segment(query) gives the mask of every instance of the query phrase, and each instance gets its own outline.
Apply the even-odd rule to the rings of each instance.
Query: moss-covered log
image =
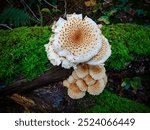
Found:
[[[48,27],[22,27],[12,30],[0,30],[0,79],[4,82],[11,83],[9,82],[19,77],[23,77],[29,80],[33,79],[39,75],[43,74],[46,70],[49,70],[52,66],[49,62],[47,58],[44,46],[44,44],[48,43],[50,35],[52,34],[51,29]],[[121,69],[125,67],[132,59],[138,55],[142,56],[149,55],[150,55],[150,45],[149,47],[150,39],[150,28],[143,27],[143,26],[127,24],[117,24],[115,25],[111,25],[102,27],[102,32],[108,39],[112,47],[112,54],[111,56],[106,63],[106,67],[110,69]]]
[[[30,92],[30,94],[26,93],[23,94],[27,99],[20,96],[20,100],[17,100],[16,94],[10,98],[15,101],[21,105],[22,101],[27,101],[27,106],[22,105],[27,109],[32,112],[62,112],[67,111],[71,108],[58,110],[54,107],[48,111],[48,106],[52,105],[50,100],[52,96],[56,97],[57,93],[53,94],[49,88],[35,88],[38,87],[42,87],[47,84],[46,79],[39,78],[47,71],[53,71],[52,66],[49,62],[46,55],[45,51],[44,44],[48,43],[48,40],[51,34],[51,29],[48,27],[22,27],[12,30],[0,30],[0,81],[6,83],[11,84],[14,79],[22,77],[27,80],[20,83],[24,84],[14,84],[18,88],[14,91],[13,86],[9,94],[16,92],[22,92],[27,90],[36,89],[36,90]],[[125,68],[129,62],[137,56],[141,56],[150,55],[150,48],[149,44],[150,42],[150,38],[149,33],[150,29],[139,25],[121,24],[113,25],[105,26],[102,29],[104,34],[108,39],[112,47],[112,55],[109,59],[106,64],[107,70],[113,69],[117,69],[119,70]],[[79,101],[75,101],[67,98],[65,89],[63,89],[63,100],[58,99],[54,100],[54,104],[59,101],[65,104],[66,102],[69,103],[75,102],[75,108],[82,108],[78,109],[72,110],[72,112],[149,112],[150,109],[143,105],[120,97],[113,94],[107,91],[107,90],[99,96],[93,97],[89,96]],[[90,100],[89,104],[93,102],[95,104],[87,110],[86,109],[86,101],[83,100]],[[46,84],[41,84],[40,80],[46,83]],[[55,80],[53,76],[54,72],[51,76],[53,80]],[[24,89],[19,89],[19,87],[24,87]],[[44,105],[45,109],[40,107]],[[28,105],[28,103],[28,98],[30,101]],[[3,89],[6,91],[8,88]]]

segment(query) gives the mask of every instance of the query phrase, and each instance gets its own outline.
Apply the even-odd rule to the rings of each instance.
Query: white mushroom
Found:
[[[92,65],[98,65],[102,64],[110,57],[111,53],[111,48],[109,44],[107,39],[102,35],[102,46],[99,52],[91,59],[87,62],[87,64]]]
[[[47,56],[50,61],[53,65],[57,65],[57,66],[61,64],[62,58],[55,52],[50,44],[46,44],[45,46],[47,54]]]

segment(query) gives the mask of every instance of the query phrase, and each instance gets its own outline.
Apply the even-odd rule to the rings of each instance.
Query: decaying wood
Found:
[[[21,93],[30,92],[30,91],[38,88],[41,87],[45,86],[53,82],[57,82],[67,78],[72,72],[73,71],[72,69],[68,70],[67,68],[67,70],[60,67],[56,67],[48,71],[42,75],[31,81],[28,81],[24,79],[16,81],[12,84],[11,85],[4,88],[0,88],[0,97],[7,96],[8,96],[14,93]],[[132,65],[132,67],[119,71],[112,71],[114,70],[107,71],[107,74],[109,78],[120,78],[136,76],[143,75],[143,74],[145,75],[149,74],[150,71],[148,61],[145,62],[145,65],[144,70],[140,68],[142,67],[143,69],[143,64],[142,65],[140,61],[136,62],[136,66],[135,63]],[[138,71],[138,73],[137,74],[136,70],[140,70],[142,71]],[[147,66],[149,67],[146,67]]]
[[[60,67],[57,67],[53,68],[54,69],[48,71],[42,75],[31,81],[22,80],[18,81],[17,81],[9,86],[0,89],[0,97],[7,96],[8,96],[14,93],[18,93],[27,92],[43,86],[45,86],[53,82],[61,81],[62,80],[67,78],[72,72],[71,68],[70,70],[67,70]]]

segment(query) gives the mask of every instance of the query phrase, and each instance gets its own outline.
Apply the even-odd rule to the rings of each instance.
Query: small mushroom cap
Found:
[[[69,83],[73,83],[76,82],[76,78],[75,80],[74,78],[71,74],[67,80]]]
[[[79,78],[74,70],[72,73],[73,78],[77,80],[79,79]]]
[[[105,74],[105,70],[106,71],[104,67],[105,66],[99,65],[100,66],[89,65],[89,71],[90,75],[94,80],[98,80],[103,78]]]
[[[84,80],[88,86],[92,86],[91,85],[95,84],[96,80],[95,80],[89,75],[87,75],[84,79]]]
[[[105,74],[103,78],[105,86],[106,86],[107,82],[108,82],[108,78],[106,74]]]
[[[76,85],[78,86],[81,91],[86,91],[87,89],[87,84],[83,81],[85,80],[80,79],[76,81]]]
[[[102,94],[102,92],[104,89],[105,87],[104,82],[101,78],[101,80],[97,80],[95,84],[89,87],[88,88],[87,92],[92,95],[99,95],[101,92]]]
[[[80,78],[84,78],[87,74],[88,76],[88,65],[86,64],[79,64],[77,67],[77,69],[75,69],[76,75]]]
[[[63,86],[67,87],[68,89],[70,85],[70,83],[66,80],[64,80],[63,82]]]
[[[71,83],[69,87],[68,92],[69,97],[71,97],[73,99],[79,99],[84,97],[85,96],[85,92],[81,91],[75,83]]]
[[[110,57],[111,53],[111,48],[109,44],[107,39],[102,35],[102,46],[99,52],[91,59],[87,62],[87,64],[92,65],[98,65],[102,64]]]

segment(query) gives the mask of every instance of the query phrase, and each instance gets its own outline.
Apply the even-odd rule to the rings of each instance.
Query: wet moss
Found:
[[[47,64],[50,66],[47,68],[51,68],[52,66],[49,62],[47,58],[44,46],[44,44],[48,43],[49,38],[52,33],[50,28],[48,27],[40,27],[34,26],[36,27],[23,27],[17,28],[13,30],[0,30],[0,79],[6,82],[12,81],[14,79],[20,76],[22,76],[30,80],[43,73],[46,69]],[[116,25],[103,26],[102,28],[102,32],[108,39],[112,47],[112,54],[111,56],[106,63],[106,67],[112,69],[120,69],[125,68],[128,63],[135,57],[138,55],[142,56],[150,54],[150,45],[149,47],[150,39],[150,28],[146,28],[142,26],[137,25],[125,24],[114,24]]]
[[[142,104],[138,103],[134,101],[128,100],[130,99],[123,98],[112,93],[107,90],[103,90],[105,91],[101,94],[97,96],[86,95],[86,97],[78,102],[78,106],[77,107],[79,112],[83,112],[100,113],[130,113],[136,113],[141,112],[143,113],[150,112],[150,108]],[[85,101],[87,101],[88,100],[90,102],[94,102],[93,105],[93,106],[86,108],[85,105],[83,105]]]

